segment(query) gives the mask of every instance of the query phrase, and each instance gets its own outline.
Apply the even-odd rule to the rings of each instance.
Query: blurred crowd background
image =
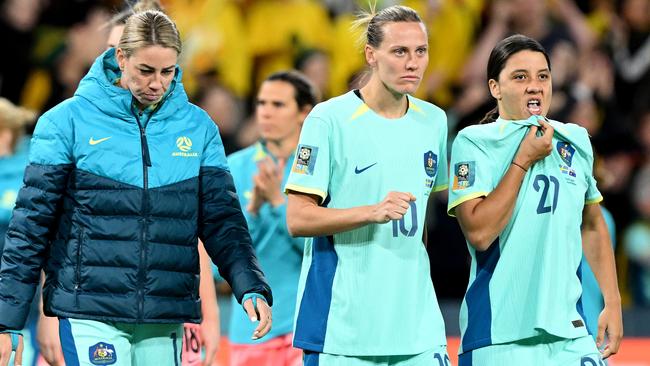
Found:
[[[597,156],[596,171],[600,189],[605,198],[603,204],[613,215],[616,227],[616,257],[624,306],[650,306],[650,0],[378,0],[378,7],[400,3],[417,9],[428,27],[430,64],[417,96],[441,106],[448,114],[450,142],[460,128],[477,122],[492,106],[484,74],[488,56],[495,43],[511,33],[522,33],[540,40],[551,56],[553,80],[553,102],[549,118],[580,124],[589,130]],[[358,7],[368,8],[368,1],[333,0],[161,0],[166,12],[176,21],[184,43],[181,58],[184,84],[192,101],[208,111],[219,127],[227,154],[248,146],[259,138],[252,114],[258,84],[273,71],[294,68],[303,71],[320,89],[323,100],[363,84],[365,64],[359,41],[360,31],[350,28]],[[125,7],[123,0],[0,0],[0,32],[5,50],[0,60],[0,96],[40,114],[71,95],[95,58],[104,50],[110,18]],[[470,268],[464,240],[455,220],[445,215],[446,197],[442,197],[429,208],[429,230],[432,273],[439,298],[459,300],[465,292]]]

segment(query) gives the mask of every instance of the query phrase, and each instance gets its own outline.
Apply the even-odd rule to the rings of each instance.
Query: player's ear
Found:
[[[494,79],[490,79],[488,82],[489,89],[492,96],[493,97],[498,100],[502,99],[500,90],[500,86],[498,82]]]
[[[365,53],[366,60],[369,66],[371,67],[375,67],[377,62],[374,48],[371,46],[366,44],[364,51]]]

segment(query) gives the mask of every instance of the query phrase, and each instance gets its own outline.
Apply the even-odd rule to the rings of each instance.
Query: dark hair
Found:
[[[294,59],[293,66],[295,70],[303,70],[306,65],[312,60],[312,58],[320,56],[327,57],[327,54],[323,51],[319,49],[315,48],[305,48],[307,49],[300,50]]]
[[[539,42],[532,38],[519,34],[515,34],[504,39],[497,43],[490,54],[487,66],[487,81],[492,79],[497,80],[507,61],[512,55],[521,51],[528,50],[542,53],[546,59],[549,71],[551,70],[551,66],[550,59],[545,49]],[[480,124],[494,122],[498,116],[498,106],[489,111],[479,123]]]
[[[300,109],[308,105],[313,107],[319,102],[319,95],[317,90],[309,79],[303,74],[294,70],[290,70],[288,71],[282,71],[274,73],[265,79],[265,81],[283,81],[293,86],[294,90],[294,96],[297,104]]]
[[[384,33],[382,28],[386,23],[393,22],[414,22],[423,23],[417,12],[411,8],[405,6],[397,5],[388,7],[378,12],[375,12],[375,6],[372,4],[369,12],[362,12],[358,15],[358,19],[352,24],[358,28],[367,25],[363,37],[368,45],[377,48],[380,46],[384,38]]]

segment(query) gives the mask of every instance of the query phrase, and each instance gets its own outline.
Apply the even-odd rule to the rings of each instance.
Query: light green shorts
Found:
[[[447,347],[444,345],[422,353],[414,355],[386,356],[350,356],[336,355],[305,351],[303,361],[303,366],[452,366],[447,353]]]
[[[546,334],[510,343],[491,345],[465,352],[459,356],[459,366],[491,366],[514,365],[539,366],[603,366],[604,364],[592,336],[586,336],[574,339],[566,339]]]
[[[183,334],[183,324],[144,324],[106,323],[97,321],[61,318],[59,325],[60,338],[66,365],[94,366],[98,365],[135,366],[147,365],[164,366],[179,366],[181,362],[181,351]]]

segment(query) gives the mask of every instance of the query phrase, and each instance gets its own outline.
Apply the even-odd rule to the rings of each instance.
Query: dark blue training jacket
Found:
[[[44,267],[47,277],[44,289],[45,314],[63,317],[134,323],[175,323],[200,321],[198,237],[204,242],[205,248],[240,301],[245,293],[257,292],[272,303],[271,292],[259,267],[228,167],[217,127],[203,110],[189,103],[180,80],[181,73],[179,68],[164,100],[154,111],[139,113],[133,108],[131,91],[113,85],[121,74],[111,48],[98,58],[80,84],[75,96],[54,107],[39,119],[31,144],[30,160],[7,233],[0,273],[0,328],[19,329],[23,327],[39,277],[40,269]]]

